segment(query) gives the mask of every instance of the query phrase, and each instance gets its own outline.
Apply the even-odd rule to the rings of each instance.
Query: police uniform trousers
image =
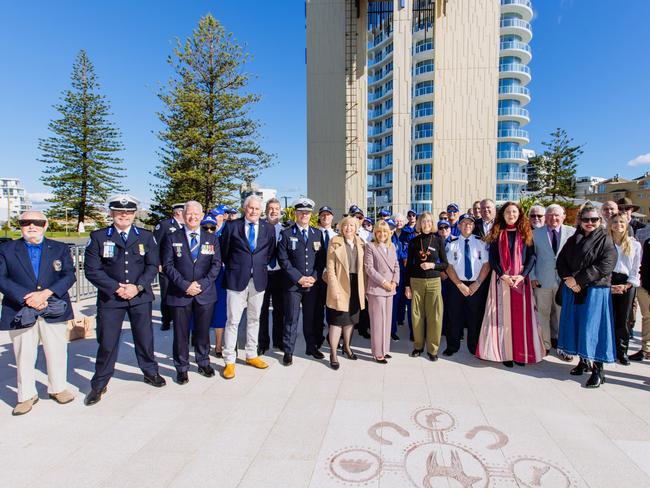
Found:
[[[285,291],[285,315],[284,338],[283,344],[285,353],[293,354],[297,338],[301,304],[302,304],[303,332],[305,340],[306,349],[306,353],[310,353],[317,349],[317,339],[314,328],[315,320],[315,312],[318,295],[314,288],[304,291]]]
[[[260,317],[260,326],[258,340],[258,344],[260,348],[266,350],[270,349],[271,337],[274,348],[282,348],[283,339],[284,317],[284,292],[285,280],[282,270],[268,271],[268,281],[264,296]],[[271,302],[273,304],[272,317],[272,333],[270,337],[269,333],[269,311]]]
[[[189,368],[190,324],[192,324],[192,338],[195,354],[195,360],[198,366],[203,367],[209,365],[210,338],[209,334],[215,303],[205,304],[200,304],[194,299],[184,306],[172,306],[173,330],[173,361],[177,372],[187,372]]]
[[[172,319],[172,313],[171,308],[166,304],[169,285],[169,281],[164,273],[159,273],[160,295],[160,309],[162,317],[162,326],[170,326]]]
[[[135,352],[138,364],[143,373],[153,376],[158,373],[158,365],[154,356],[153,334],[151,321],[152,313],[152,302],[129,306],[112,308],[99,306],[97,312],[97,340],[99,344],[97,355],[94,375],[91,381],[91,385],[94,390],[99,391],[105,387],[114,373],[115,365],[119,351],[122,326],[125,316],[129,318],[135,348]]]
[[[467,328],[466,344],[470,353],[475,355],[487,299],[487,294],[489,290],[489,280],[485,280],[473,295],[466,297],[461,293],[457,286],[453,284],[449,279],[449,283],[446,290],[445,302],[445,309],[448,314],[448,320],[446,332],[447,349],[453,352],[459,351],[461,340],[465,328]],[[474,281],[462,281],[466,286],[470,286]]]
[[[13,345],[17,370],[17,390],[18,402],[24,402],[37,395],[35,383],[35,366],[37,358],[39,342],[42,342],[47,364],[48,388],[48,394],[60,393],[66,389],[67,367],[67,340],[66,336],[67,322],[48,323],[39,316],[36,322],[32,327],[8,331]]]
[[[314,321],[313,328],[317,347],[319,350],[325,341],[325,327],[326,309],[327,287],[327,283],[322,280],[318,280],[314,286],[317,295],[316,306],[314,314]]]

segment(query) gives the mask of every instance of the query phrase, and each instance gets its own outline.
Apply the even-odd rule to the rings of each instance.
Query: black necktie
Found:
[[[552,247],[554,255],[557,255],[558,249],[558,241],[557,230],[553,229],[555,230],[552,230]]]
[[[329,243],[329,234],[327,230],[323,232],[325,233],[324,239],[324,242],[325,252],[327,252]]]
[[[120,232],[120,234],[124,242],[126,243],[126,242],[128,238],[128,236],[126,232]]]

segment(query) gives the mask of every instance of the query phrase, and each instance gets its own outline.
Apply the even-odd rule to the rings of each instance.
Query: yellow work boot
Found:
[[[246,363],[256,368],[260,369],[264,369],[268,368],[268,364],[262,360],[258,357],[256,357],[252,358],[246,359]]]
[[[223,373],[223,377],[226,379],[231,379],[235,377],[235,364],[231,363],[227,364],[226,365]]]
[[[33,405],[38,402],[38,397],[36,394],[34,397],[23,402],[19,402],[13,410],[12,415],[16,416],[23,415],[29,413],[32,409]]]

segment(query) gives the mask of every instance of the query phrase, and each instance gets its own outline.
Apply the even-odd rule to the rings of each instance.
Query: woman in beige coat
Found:
[[[381,221],[373,228],[374,240],[365,247],[364,265],[367,281],[366,293],[368,300],[368,308],[370,320],[371,338],[371,349],[373,356],[378,363],[387,364],[386,358],[390,358],[389,352],[390,348],[393,297],[400,279],[400,271],[395,247],[391,241],[391,232],[389,226],[386,222]]]
[[[344,344],[343,352],[349,359],[356,360],[357,356],[351,351],[350,344],[354,325],[358,323],[360,311],[365,307],[365,291],[363,267],[364,255],[364,241],[356,235],[358,228],[358,220],[353,217],[345,217],[339,224],[341,235],[333,237],[329,243],[326,268],[327,272],[327,319],[329,326],[330,364],[333,369],[337,370],[339,366],[337,359],[337,349],[342,333]]]

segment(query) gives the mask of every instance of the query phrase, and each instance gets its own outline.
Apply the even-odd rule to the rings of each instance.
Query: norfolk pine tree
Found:
[[[195,200],[200,202],[206,210],[216,204],[233,202],[233,194],[247,177],[251,179],[271,163],[271,156],[262,150],[258,142],[259,123],[249,117],[249,110],[260,99],[257,95],[244,92],[250,77],[242,69],[250,58],[212,15],[208,14],[200,20],[192,35],[183,42],[177,39],[177,45],[168,61],[175,73],[164,91],[158,94],[166,109],[158,115],[165,128],[158,134],[163,146],[160,152],[161,162],[153,173],[158,181],[152,185],[154,195],[151,209],[154,219],[168,215],[173,203]]]
[[[40,181],[52,188],[53,198],[46,200],[55,204],[54,210],[66,207],[71,209],[70,215],[77,218],[78,223],[83,222],[86,217],[102,219],[103,215],[102,208],[110,194],[121,189],[120,181],[123,175],[122,160],[116,154],[123,149],[120,139],[120,133],[108,119],[110,112],[110,107],[104,95],[100,94],[94,68],[85,51],[81,49],[74,63],[71,78],[72,88],[63,92],[61,103],[54,106],[60,117],[50,122],[48,126],[53,135],[47,138],[39,140],[39,149],[43,156],[38,160],[46,164]]]
[[[576,185],[575,187],[576,163],[577,159],[583,152],[581,145],[572,145],[573,139],[569,138],[565,130],[558,128],[551,134],[551,142],[541,142],[547,148],[542,154],[530,159],[528,163],[537,170],[540,188],[540,192],[537,196],[541,197],[549,196],[554,202],[558,196],[575,197]]]

